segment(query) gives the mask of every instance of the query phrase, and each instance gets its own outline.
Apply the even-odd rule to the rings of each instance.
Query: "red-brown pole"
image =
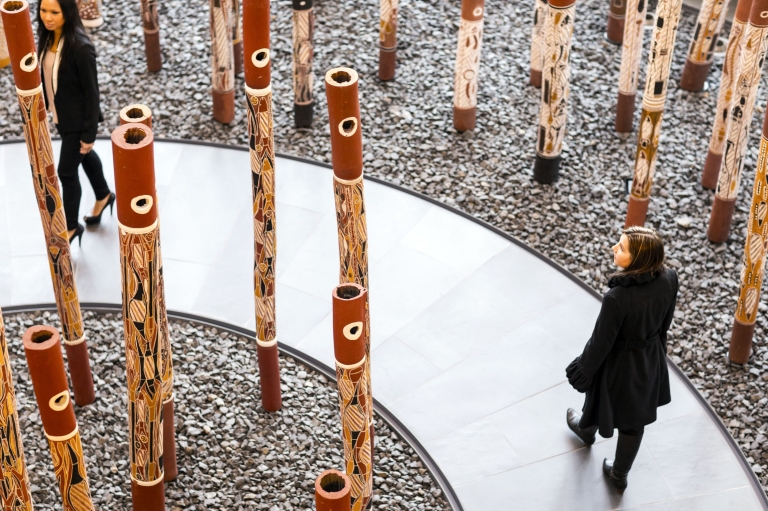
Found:
[[[59,333],[55,328],[48,326],[33,326],[27,330],[23,336],[23,344],[40,416],[52,456],[54,472],[58,481],[64,511],[91,511],[95,509],[91,499],[84,455],[82,449],[81,440],[70,396],[61,350]]]
[[[141,104],[132,104],[122,109],[119,114],[120,123],[121,125],[129,123],[140,123],[152,128],[152,113],[148,106]]]
[[[10,64],[10,57],[8,52],[8,48],[5,35],[3,25],[2,18],[0,15],[0,69],[6,67]]]
[[[628,3],[627,0],[611,0],[610,5],[606,31],[606,39],[610,42],[617,45],[621,45],[623,42],[626,12]]]
[[[394,79],[396,71],[397,28],[399,5],[399,0],[380,0],[380,42],[379,65],[378,75],[381,80],[386,81]]]
[[[713,60],[713,55],[719,34],[724,24],[730,0],[705,0],[701,5],[693,37],[690,44],[686,61],[680,80],[680,87],[685,90],[692,91],[700,91],[704,89],[707,76]]]
[[[103,6],[102,5],[100,0],[78,0],[78,8],[83,26],[90,28],[95,28],[101,26],[104,22],[101,12]]]
[[[532,31],[531,48],[530,54],[531,58],[530,67],[529,84],[541,88],[543,57],[546,44],[544,37],[544,24],[548,13],[546,0],[534,0],[534,11]]]
[[[140,0],[140,11],[145,42],[145,51],[148,71],[153,72],[161,71],[162,66],[162,60],[160,40],[160,30],[157,0]]]
[[[351,485],[349,478],[342,472],[335,470],[326,470],[318,476],[315,482],[315,495],[316,511],[350,511],[351,507],[350,491]]]
[[[462,132],[475,129],[476,123],[478,81],[484,22],[484,0],[462,0],[461,21],[459,32],[454,81],[454,127],[457,131]]]
[[[256,314],[256,334],[261,391],[263,408],[267,411],[278,411],[282,405],[276,325],[275,292],[276,250],[275,165],[271,81],[270,32],[270,0],[243,0],[243,32],[245,75],[249,130],[249,144],[252,178],[254,234],[254,290]]]
[[[234,82],[235,70],[234,65],[232,24],[230,18],[232,14],[231,0],[210,0],[209,16],[210,20],[211,45],[212,81],[213,113],[214,119],[224,124],[230,124],[235,117],[234,96]]]
[[[162,346],[161,333],[163,320],[158,305],[159,256],[158,241],[158,216],[155,180],[152,129],[143,124],[129,123],[120,126],[111,133],[120,242],[121,272],[128,397],[129,447],[133,509],[145,511],[164,511],[164,434],[162,360]]]
[[[641,55],[642,51],[647,4],[647,0],[627,0],[622,48],[615,126],[616,132],[627,133],[632,131],[638,82]]]
[[[67,353],[68,365],[76,403],[82,407],[95,401],[95,394],[83,324],[72,263],[63,204],[60,194],[42,89],[41,77],[29,12],[29,5],[26,0],[0,0],[0,11],[7,36],[19,104],[21,110],[25,136],[32,173],[34,187],[46,242],[54,293],[63,331],[63,340]]]
[[[240,0],[232,0],[231,3],[232,8],[230,20],[230,24],[232,28],[233,37],[232,44],[232,48],[234,59],[234,69],[235,75],[241,75],[243,72],[243,52],[242,29],[242,19],[240,5]]]
[[[296,127],[308,127],[312,125],[314,108],[314,95],[313,91],[314,79],[312,71],[312,65],[314,53],[314,32],[315,20],[313,0],[293,0],[293,53],[292,57],[294,97],[294,121]]]

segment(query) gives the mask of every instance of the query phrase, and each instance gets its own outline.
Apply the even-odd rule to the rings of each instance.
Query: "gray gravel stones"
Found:
[[[280,356],[284,409],[271,415],[261,409],[256,349],[254,343],[241,336],[197,324],[171,320],[174,356],[176,420],[179,478],[166,486],[166,506],[169,511],[227,510],[314,511],[314,480],[325,469],[343,467],[336,383],[290,357]],[[98,401],[92,405],[76,408],[94,503],[98,509],[114,511],[130,510],[130,470],[128,462],[125,363],[122,315],[85,312],[85,323]],[[24,356],[21,336],[28,326],[44,323],[59,327],[58,317],[54,312],[5,314],[5,320],[25,453],[36,510],[60,510],[60,499]],[[379,417],[376,422],[375,509],[449,511],[440,489],[414,451]]]

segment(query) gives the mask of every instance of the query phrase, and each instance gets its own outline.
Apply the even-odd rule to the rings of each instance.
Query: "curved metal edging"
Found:
[[[440,468],[416,437],[387,408],[374,398],[374,408],[377,413],[418,455],[433,478],[441,488],[449,505],[453,511],[464,511],[463,507],[458,498],[452,486],[445,476]],[[230,332],[247,338],[255,343],[255,334],[250,330],[221,321],[187,313],[167,310],[169,318],[194,322]],[[309,366],[335,382],[336,374],[334,369],[295,348],[285,345],[278,344],[279,350]],[[56,305],[48,303],[5,307],[2,312],[9,314],[42,311],[57,311]],[[82,302],[81,306],[83,310],[104,313],[122,313],[122,304]]]

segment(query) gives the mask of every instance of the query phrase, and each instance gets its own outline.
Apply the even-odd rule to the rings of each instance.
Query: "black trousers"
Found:
[[[60,133],[62,141],[58,170],[58,174],[63,193],[63,203],[68,231],[76,229],[78,222],[79,209],[82,193],[78,172],[81,164],[90,182],[97,200],[102,200],[110,194],[109,188],[104,176],[102,164],[98,155],[92,150],[84,155],[80,153],[80,132]]]

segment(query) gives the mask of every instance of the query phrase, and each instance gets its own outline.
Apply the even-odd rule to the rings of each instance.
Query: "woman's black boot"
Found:
[[[623,492],[627,486],[627,480],[628,474],[639,451],[643,435],[643,430],[638,433],[630,435],[625,433],[619,432],[615,460],[611,460],[605,459],[603,465],[603,472],[606,477],[619,492]]]
[[[579,424],[582,414],[569,407],[567,411],[567,423],[570,429],[587,445],[592,445],[595,441],[598,428],[597,426],[591,427],[587,429],[580,429]]]

